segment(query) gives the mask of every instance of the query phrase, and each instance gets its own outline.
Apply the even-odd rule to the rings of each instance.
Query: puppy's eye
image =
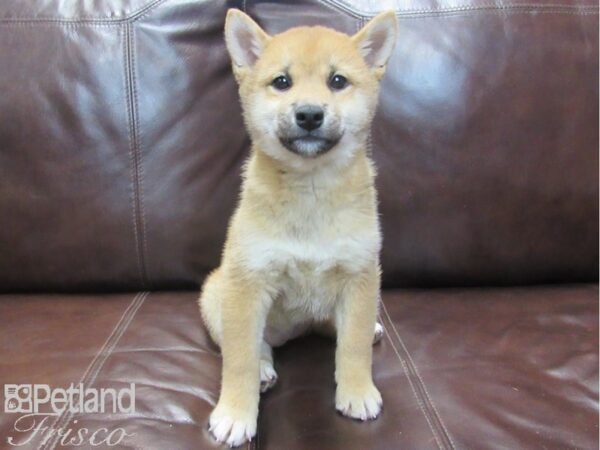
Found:
[[[342,75],[336,74],[334,74],[330,79],[328,84],[331,89],[336,90],[341,90],[345,88],[349,83],[347,79],[347,78]]]
[[[280,76],[279,76],[272,80],[271,85],[276,89],[282,91],[289,89],[291,86],[291,79],[284,75]]]

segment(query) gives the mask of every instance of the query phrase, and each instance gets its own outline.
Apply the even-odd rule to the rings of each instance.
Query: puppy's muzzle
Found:
[[[297,106],[293,112],[293,123],[285,122],[281,124],[278,137],[282,145],[288,150],[303,157],[312,158],[316,157],[329,151],[337,144],[341,137],[336,121],[331,120],[327,121],[326,112],[323,107],[316,105],[307,104]]]

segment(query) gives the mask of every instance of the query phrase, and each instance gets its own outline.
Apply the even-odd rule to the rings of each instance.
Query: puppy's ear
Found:
[[[232,60],[234,70],[237,74],[245,69],[252,67],[261,54],[270,38],[250,17],[241,11],[236,9],[228,9],[225,25],[225,39],[228,51]]]
[[[395,44],[397,32],[397,20],[394,11],[388,11],[380,14],[372,19],[357,33],[352,38],[365,61],[370,67],[379,71],[382,75],[388,60],[392,53]]]

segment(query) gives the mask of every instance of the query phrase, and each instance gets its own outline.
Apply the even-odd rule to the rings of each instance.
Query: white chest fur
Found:
[[[346,280],[377,261],[381,239],[375,211],[365,211],[351,202],[335,208],[312,194],[287,207],[272,221],[273,227],[247,228],[244,233],[243,245],[243,257],[246,268],[261,276],[279,296],[284,308],[302,311],[315,318],[327,316]]]
[[[375,258],[379,249],[380,236],[377,229],[347,235],[343,235],[343,230],[334,230],[338,233],[316,233],[300,237],[292,237],[252,236],[246,243],[248,269],[277,277],[286,274],[292,277],[300,277],[306,275],[318,276],[326,272],[333,270],[343,273],[352,274],[360,271]]]

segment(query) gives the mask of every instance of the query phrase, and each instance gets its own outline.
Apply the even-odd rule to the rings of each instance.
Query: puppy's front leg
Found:
[[[362,420],[373,419],[377,417],[381,411],[382,401],[381,396],[372,380],[372,353],[373,331],[375,326],[379,293],[380,278],[378,264],[374,265],[349,282],[346,286],[336,312],[337,341],[336,356],[336,409],[346,416]]]
[[[226,443],[230,446],[237,446],[255,437],[258,411],[260,382],[259,375],[260,345],[264,329],[268,307],[270,302],[266,290],[261,287],[259,282],[244,281],[237,277],[228,280],[222,293],[221,304],[222,322],[221,349],[223,361],[221,390],[219,400],[210,418],[210,430],[217,441]]]

